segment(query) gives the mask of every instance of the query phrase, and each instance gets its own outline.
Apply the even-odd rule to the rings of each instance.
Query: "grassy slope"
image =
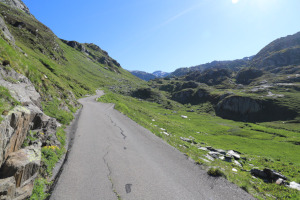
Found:
[[[158,104],[145,101],[138,100],[134,98],[109,93],[98,100],[100,101],[107,102],[112,102],[116,104],[116,108],[152,132],[191,157],[199,163],[204,164],[203,160],[199,158],[204,156],[207,153],[198,149],[197,146],[214,146],[212,147],[228,150],[233,149],[242,152],[247,161],[243,161],[243,168],[240,168],[230,163],[219,161],[215,161],[207,165],[220,166],[229,180],[237,184],[255,196],[261,199],[273,199],[272,196],[281,199],[290,198],[297,199],[300,194],[298,191],[274,184],[266,184],[262,180],[252,178],[249,172],[242,171],[242,169],[249,170],[252,168],[251,164],[262,169],[266,167],[274,169],[288,177],[292,181],[300,182],[300,146],[293,143],[292,141],[300,141],[300,133],[299,124],[283,124],[282,122],[265,123],[258,124],[238,122],[223,119],[207,113],[195,113],[188,112],[186,107],[175,103],[172,110],[168,110]],[[180,140],[180,137],[193,137],[198,144],[194,145]],[[170,136],[163,134],[161,128],[166,129]],[[238,169],[237,173],[231,172],[233,167]],[[194,106],[187,109],[192,109],[196,110],[200,106]],[[188,119],[181,118],[181,115],[187,115]],[[279,123],[281,123],[280,128],[276,128]]]
[[[0,36],[0,61],[9,60],[12,66],[16,71],[25,75],[33,82],[37,91],[41,94],[44,108],[46,114],[57,118],[63,123],[68,123],[73,117],[66,112],[58,109],[64,105],[68,106],[69,110],[75,111],[74,106],[76,107],[75,98],[79,98],[85,95],[94,93],[97,88],[104,87],[108,87],[113,86],[117,88],[123,88],[123,90],[129,90],[129,87],[135,87],[146,83],[135,77],[125,70],[117,66],[113,63],[109,66],[105,64],[101,64],[90,56],[69,46],[64,43],[53,34],[51,30],[31,16],[20,11],[9,8],[4,4],[0,3],[0,8],[1,14],[7,25],[10,31],[14,36],[16,40],[16,48]],[[91,48],[87,48],[95,55],[100,56],[104,53],[95,51]],[[111,70],[111,68],[118,69],[118,72]]]

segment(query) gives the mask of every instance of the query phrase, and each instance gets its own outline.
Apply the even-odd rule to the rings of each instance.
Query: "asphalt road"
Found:
[[[62,173],[54,190],[50,199],[53,200],[111,200],[115,199],[146,200],[204,200],[208,199],[233,200],[254,199],[253,197],[235,185],[222,178],[215,178],[208,176],[206,172],[196,165],[180,152],[147,130],[114,109],[112,104],[107,104],[95,102],[96,96],[85,98],[79,101],[84,105],[78,122],[78,126],[72,148]]]

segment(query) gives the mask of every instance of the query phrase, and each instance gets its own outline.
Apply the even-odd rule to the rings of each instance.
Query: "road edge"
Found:
[[[49,200],[51,197],[52,193],[54,190],[62,172],[64,168],[64,166],[68,159],[69,154],[72,148],[73,142],[74,144],[75,134],[78,127],[78,122],[81,115],[82,109],[83,109],[83,105],[81,103],[81,107],[74,115],[74,119],[65,129],[67,137],[66,144],[67,150],[65,154],[58,162],[54,168],[53,171],[55,171],[49,181],[53,181],[53,182],[47,193],[49,194],[45,200]]]

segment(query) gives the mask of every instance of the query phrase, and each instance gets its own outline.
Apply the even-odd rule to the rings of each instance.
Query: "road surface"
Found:
[[[133,200],[207,200],[233,200],[254,199],[253,197],[235,185],[222,178],[216,178],[208,176],[206,172],[196,165],[180,152],[147,130],[114,109],[112,104],[108,104],[100,103],[95,101],[96,95],[79,100],[83,105],[77,128],[73,145],[64,168],[50,199],[53,200],[112,200],[116,199]]]

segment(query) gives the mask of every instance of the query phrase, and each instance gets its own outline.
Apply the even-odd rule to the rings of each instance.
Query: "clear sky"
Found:
[[[35,17],[50,28],[58,37],[68,40],[75,40],[81,42],[95,43],[105,50],[127,70],[140,70],[150,72],[157,70],[170,72],[180,67],[188,67],[217,60],[231,60],[253,55],[270,42],[280,37],[293,34],[300,31],[300,0],[83,0],[23,0]]]

